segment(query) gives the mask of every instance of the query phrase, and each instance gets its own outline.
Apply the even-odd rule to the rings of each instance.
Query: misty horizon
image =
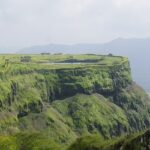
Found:
[[[91,43],[93,42],[78,43],[47,43],[43,44],[45,43],[41,44],[43,43],[40,44],[40,43],[36,45],[32,44],[34,45],[27,45],[17,48],[9,47],[11,48],[4,47],[2,47],[4,48],[0,47],[0,53],[9,53],[7,54],[12,53],[16,53],[20,51],[21,50],[30,48],[35,47],[43,46],[54,45],[58,45],[62,46],[60,45],[65,46],[63,45],[68,46],[83,45],[96,45],[107,44],[107,43],[119,40],[145,40],[150,39],[150,35],[149,37],[139,38],[138,37],[130,38],[119,37],[108,41],[102,42],[97,42],[93,43],[95,42]],[[46,53],[46,50],[45,51]],[[111,50],[110,51],[111,53]]]

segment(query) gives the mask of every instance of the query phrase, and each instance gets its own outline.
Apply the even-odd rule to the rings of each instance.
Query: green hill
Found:
[[[0,59],[0,134],[2,135],[0,145],[1,143],[4,150],[16,150],[24,148],[23,140],[27,142],[25,149],[30,150],[41,149],[45,150],[50,149],[65,149],[79,137],[86,136],[99,135],[102,139],[107,140],[117,136],[126,135],[130,133],[147,129],[150,125],[150,101],[148,96],[142,88],[141,88],[132,81],[130,66],[127,58],[113,56],[110,54],[109,56],[95,55],[64,55],[60,54],[54,55],[47,55],[1,55]]]

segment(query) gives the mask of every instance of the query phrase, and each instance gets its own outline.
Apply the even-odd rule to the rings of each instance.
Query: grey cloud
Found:
[[[106,41],[113,39],[117,37],[143,37],[150,36],[149,26],[150,26],[150,0],[84,0],[0,0],[0,47],[13,48],[19,48],[38,44],[51,43],[96,43]]]

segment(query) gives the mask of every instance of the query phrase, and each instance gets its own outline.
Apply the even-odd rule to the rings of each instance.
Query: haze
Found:
[[[13,52],[21,48],[30,46],[35,45],[53,43],[65,44],[84,43],[99,43],[104,42],[120,37],[128,38],[137,37],[141,38],[150,36],[150,29],[149,31],[150,23],[150,0],[85,0],[0,0],[0,50],[6,50],[9,52]]]

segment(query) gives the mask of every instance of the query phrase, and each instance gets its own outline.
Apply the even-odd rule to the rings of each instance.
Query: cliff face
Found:
[[[132,81],[129,63],[127,59],[120,57],[120,61],[106,64],[99,64],[97,63],[82,65],[81,64],[61,67],[57,65],[50,67],[46,64],[44,65],[39,64],[39,66],[31,63],[27,64],[9,64],[5,66],[5,72],[3,69],[0,73],[0,126],[0,133],[16,133],[22,131],[40,131],[44,133],[49,137],[53,137],[54,141],[60,144],[69,143],[76,139],[80,135],[99,133],[103,138],[109,138],[123,134],[148,128],[150,125],[150,107],[149,98],[143,89],[138,86]]]
[[[30,111],[35,112],[41,112],[43,107],[44,107],[44,103],[50,103],[58,99],[63,99],[68,97],[73,96],[78,93],[87,94],[98,93],[106,97],[110,97],[116,103],[117,98],[119,93],[124,89],[131,85],[132,82],[128,60],[115,65],[109,66],[103,66],[95,65],[82,67],[62,69],[44,69],[44,68],[35,70],[21,67],[21,70],[14,68],[9,72],[1,74],[0,87],[0,105],[2,110],[14,108],[12,109],[18,111],[18,116],[26,115],[26,113]]]

